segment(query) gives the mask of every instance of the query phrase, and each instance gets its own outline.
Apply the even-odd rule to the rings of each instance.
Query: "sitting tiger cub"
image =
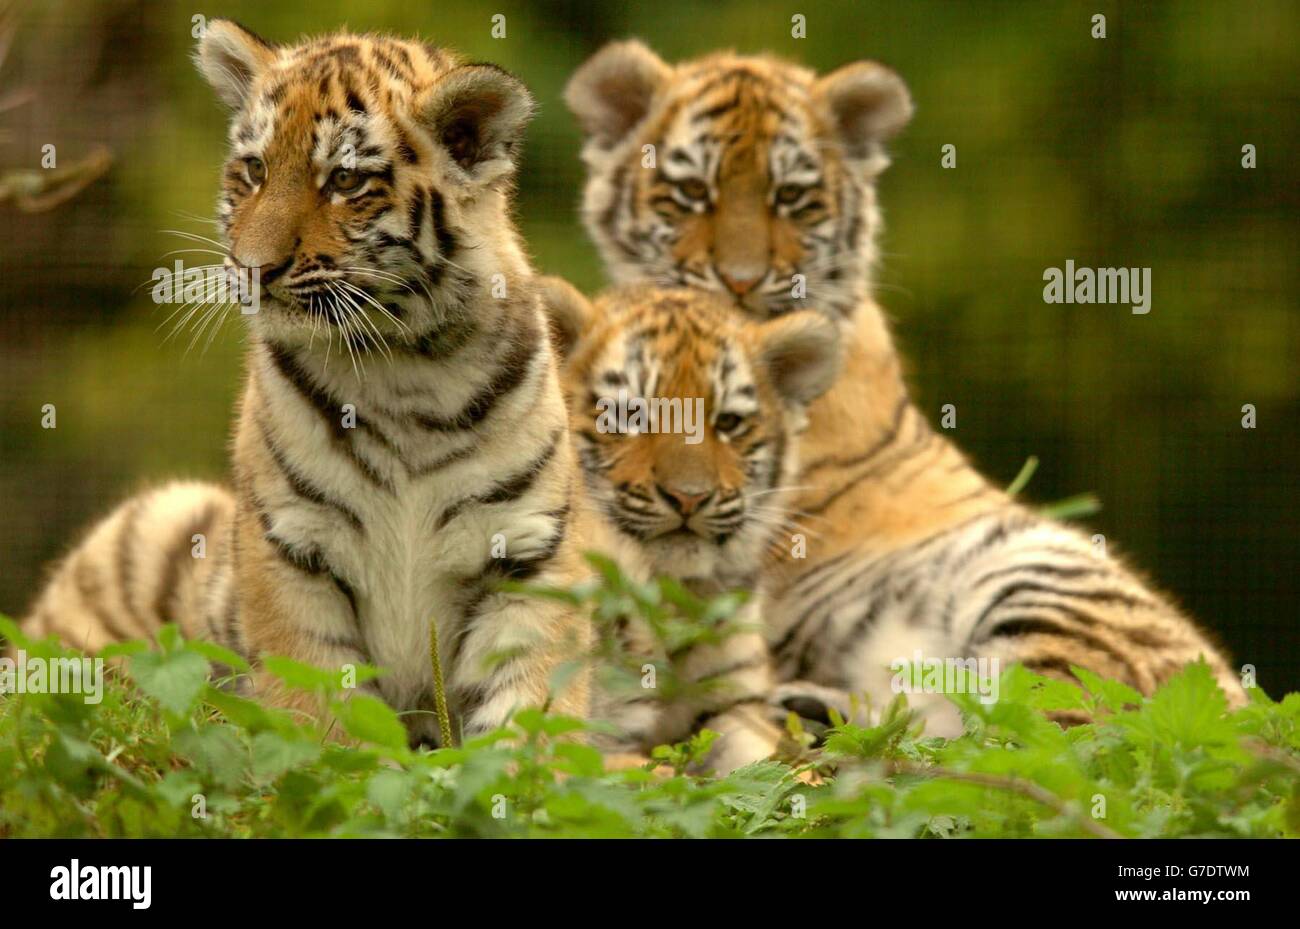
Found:
[[[672,656],[684,681],[698,692],[662,702],[647,691],[634,695],[609,687],[597,687],[593,713],[620,729],[619,749],[640,750],[684,738],[700,724],[721,734],[705,763],[721,774],[773,754],[781,735],[766,708],[774,680],[763,629],[760,571],[769,548],[787,524],[786,502],[798,467],[798,436],[806,424],[806,407],[829,388],[838,374],[839,354],[836,326],[811,310],[760,323],[743,319],[720,297],[700,291],[635,286],[612,289],[590,304],[565,283],[547,278],[546,300],[561,353],[571,426],[589,492],[609,529],[593,527],[583,542],[649,574],[674,578],[698,597],[709,598],[735,590],[755,591],[735,618],[738,629],[715,643],[693,645],[684,655],[665,656],[645,624],[619,624],[621,651],[660,662]]]
[[[497,727],[515,707],[549,702],[558,712],[585,717],[589,698],[585,672],[571,676],[559,694],[549,693],[558,667],[588,650],[589,624],[577,607],[500,590],[502,577],[568,587],[589,576],[569,528],[581,484],[539,290],[510,216],[516,155],[534,104],[525,88],[508,73],[417,42],[346,34],[276,47],[228,21],[212,21],[197,48],[198,68],[233,112],[218,215],[230,266],[257,273],[261,307],[248,320],[247,377],[233,443],[234,503],[219,488],[171,489],[128,503],[70,557],[34,610],[33,627],[60,632],[74,644],[100,645],[176,616],[189,631],[226,633],[232,619],[250,654],[278,654],[330,669],[361,662],[383,666],[387,674],[365,685],[406,716],[413,740],[435,741],[430,659],[430,623],[436,623],[452,710],[467,736]],[[257,688],[277,703],[316,712],[315,700],[259,679]],[[190,557],[189,538],[203,526],[216,533],[204,570]],[[166,555],[143,568],[138,543]],[[151,527],[165,533],[165,545],[139,533]],[[213,612],[186,615],[200,600]]]

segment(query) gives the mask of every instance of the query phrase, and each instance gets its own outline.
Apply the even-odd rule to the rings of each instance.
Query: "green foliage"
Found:
[[[262,705],[208,679],[213,662],[244,672],[243,659],[204,642],[186,642],[169,626],[154,647],[132,642],[109,650],[102,701],[91,705],[79,694],[11,693],[0,696],[0,836],[585,836],[589,837],[1296,836],[1300,831],[1300,693],[1276,703],[1257,691],[1250,705],[1231,714],[1207,667],[1193,664],[1147,700],[1125,686],[1076,668],[1082,689],[1013,667],[1002,675],[999,700],[987,706],[974,696],[952,696],[967,722],[964,736],[950,740],[925,737],[900,695],[872,724],[836,719],[818,748],[793,718],[788,757],[750,765],[724,778],[692,776],[716,735],[705,731],[680,744],[659,747],[645,766],[611,772],[599,752],[576,739],[589,725],[535,708],[517,712],[508,726],[450,749],[411,750],[399,716],[382,701],[359,694],[343,700],[337,675],[281,659],[265,663],[286,685],[331,696],[332,718],[317,724]],[[597,584],[579,591],[551,591],[616,615],[633,608],[675,641],[683,641],[682,614],[711,631],[735,603],[700,604],[671,589],[686,613],[666,609],[665,588],[634,587],[609,567]],[[30,641],[0,616],[0,633],[32,659],[81,658],[53,641]],[[1046,715],[1056,711],[1086,712],[1095,722],[1063,730]],[[335,726],[358,744],[348,748],[328,735]]]

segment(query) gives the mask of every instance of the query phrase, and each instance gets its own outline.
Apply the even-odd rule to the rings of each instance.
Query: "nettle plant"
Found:
[[[288,685],[330,697],[333,718],[322,724],[264,707],[230,685],[249,669],[242,657],[166,628],[152,645],[136,641],[108,649],[103,698],[95,705],[74,693],[13,692],[0,695],[0,836],[645,836],[649,837],[1274,836],[1300,836],[1300,693],[1275,703],[1256,688],[1251,705],[1230,714],[1206,666],[1192,665],[1149,698],[1076,668],[1081,688],[1012,667],[1000,677],[998,702],[985,705],[976,693],[951,696],[967,722],[961,738],[928,738],[909,714],[903,695],[868,718],[834,719],[819,740],[792,718],[787,755],[717,778],[688,774],[709,751],[711,732],[656,751],[652,763],[611,772],[598,751],[574,738],[590,725],[543,708],[518,711],[504,728],[447,749],[413,750],[401,720],[385,703],[363,694],[344,695],[341,673],[268,657],[266,667]],[[703,603],[670,582],[635,584],[598,558],[599,580],[580,589],[537,591],[588,605],[603,629],[636,615],[656,631],[667,655],[689,644],[728,634],[739,596]],[[0,634],[25,655],[50,660],[82,656],[51,641],[29,641],[10,620],[0,618]],[[606,634],[594,659],[641,687],[645,671]],[[1062,730],[1044,714],[1063,709],[1084,709],[1095,722]],[[681,687],[669,660],[656,669],[655,689],[667,699]],[[349,672],[357,682],[381,672],[363,666]],[[357,744],[350,748],[331,737],[336,726]]]

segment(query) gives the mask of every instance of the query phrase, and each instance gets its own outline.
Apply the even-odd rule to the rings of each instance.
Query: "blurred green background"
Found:
[[[917,118],[894,145],[895,163],[880,184],[887,218],[879,296],[894,320],[920,403],[934,417],[945,402],[958,406],[957,440],[996,482],[1008,482],[1031,453],[1043,462],[1026,495],[1040,502],[1095,490],[1105,508],[1087,520],[1216,631],[1272,694],[1300,688],[1297,387],[1297,55],[1300,3],[1202,2],[799,3],[658,1],[642,5],[542,0],[483,3],[399,0],[244,0],[206,4],[113,0],[43,0],[20,7],[16,40],[0,75],[0,99],[20,89],[31,99],[0,114],[0,169],[35,168],[44,144],[55,144],[62,165],[105,143],[116,159],[109,175],[55,211],[32,216],[1,205],[0,242],[0,611],[19,612],[28,604],[43,570],[91,519],[140,486],[174,475],[223,477],[242,335],[232,322],[206,352],[163,340],[162,311],[135,289],[183,243],[164,228],[206,233],[224,147],[225,115],[190,65],[192,15],[229,16],[276,41],[343,27],[417,34],[512,69],[534,89],[542,111],[530,132],[521,182],[520,219],[539,266],[592,290],[603,283],[597,258],[577,223],[580,137],[559,96],[565,80],[605,40],[639,35],[671,61],[723,46],[782,54],[823,70],[859,58],[880,58],[904,75],[917,101]],[[1152,312],[1140,317],[1121,305],[1044,305],[1042,272],[1071,258],[1080,266],[1152,267]],[[807,39],[790,37],[792,14],[807,15]],[[1107,38],[1091,38],[1091,16],[1107,15]],[[57,429],[39,428],[45,403],[57,407]],[[1240,427],[1245,403],[1257,407],[1258,429]],[[940,148],[957,148],[956,170],[940,168]],[[494,13],[506,14],[507,37],[491,38]],[[1256,145],[1258,168],[1243,170],[1241,149]]]

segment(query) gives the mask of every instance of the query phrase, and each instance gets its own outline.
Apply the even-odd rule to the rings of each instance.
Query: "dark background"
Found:
[[[231,16],[276,41],[343,27],[413,33],[508,67],[531,85],[542,107],[528,139],[519,216],[538,265],[591,291],[603,283],[598,261],[577,222],[580,136],[559,98],[566,77],[608,39],[639,35],[671,61],[719,47],[775,52],[824,70],[858,58],[882,59],[908,80],[918,106],[915,121],[894,144],[895,163],[881,182],[887,224],[879,296],[894,322],[919,401],[935,420],[945,402],[958,406],[957,440],[995,481],[1009,482],[1029,454],[1042,460],[1026,496],[1040,502],[1093,490],[1104,508],[1086,519],[1224,639],[1240,663],[1254,663],[1269,693],[1300,689],[1297,517],[1300,326],[1297,316],[1297,56],[1300,4],[1285,2],[722,3],[661,0],[640,6],[536,0],[506,3],[315,0],[184,3],[137,0],[42,0],[17,5],[17,32],[0,74],[0,171],[38,168],[43,144],[56,144],[61,167],[106,144],[115,156],[110,174],[55,211],[33,215],[0,203],[0,608],[19,614],[33,597],[44,564],[64,550],[85,523],[134,490],[173,475],[222,478],[243,335],[232,321],[205,352],[156,329],[167,314],[134,289],[187,244],[163,229],[206,233],[224,149],[225,115],[189,63],[193,14]],[[1042,272],[1072,259],[1080,266],[1152,267],[1152,312],[1142,317],[1119,305],[1046,305]],[[44,403],[57,405],[58,428],[39,428]],[[957,169],[940,169],[940,147],[957,146]],[[1258,429],[1240,427],[1244,403],[1257,407]],[[790,37],[795,12],[807,16],[807,39]],[[1107,15],[1105,40],[1090,37],[1094,13]],[[1258,168],[1243,170],[1241,148],[1256,145]],[[495,12],[507,17],[507,38],[490,36]]]

